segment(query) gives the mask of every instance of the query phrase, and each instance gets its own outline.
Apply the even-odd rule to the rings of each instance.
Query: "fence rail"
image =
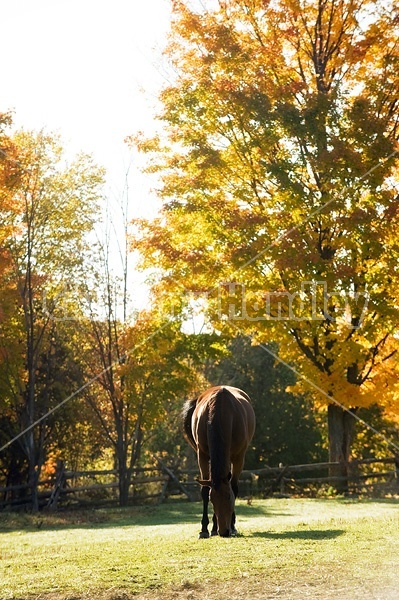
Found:
[[[389,494],[399,494],[399,457],[355,459],[348,464],[347,475],[337,475],[335,471],[341,467],[340,463],[320,463],[283,466],[242,472],[242,480],[251,480],[254,492],[263,493],[267,495],[271,493],[288,494],[317,495],[326,486],[335,486],[340,483],[347,482],[347,491],[351,494],[361,494],[367,491],[371,494],[382,496]],[[391,464],[393,469],[388,469]]]
[[[323,487],[336,485],[344,480],[348,482],[348,493],[384,496],[388,494],[399,495],[399,457],[388,457],[353,460],[348,464],[348,477],[330,474],[340,464],[327,462],[297,465],[282,465],[242,471],[240,482],[240,495],[266,497],[272,495],[318,495]],[[90,470],[74,471],[66,470],[61,462],[53,477],[39,482],[40,507],[55,510],[58,506],[116,504],[118,496],[117,470]],[[151,500],[159,503],[173,495],[183,495],[189,500],[200,499],[200,487],[197,481],[198,470],[172,469],[159,460],[157,466],[135,469],[132,479],[129,499],[131,503],[141,503]],[[0,509],[24,507],[30,504],[30,488],[27,484],[0,487]]]

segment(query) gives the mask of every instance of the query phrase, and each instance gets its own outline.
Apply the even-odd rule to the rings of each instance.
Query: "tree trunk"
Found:
[[[131,481],[131,477],[129,472],[125,465],[119,468],[118,476],[119,480],[119,506],[123,507],[128,505],[129,495],[129,490]]]
[[[339,406],[331,403],[328,407],[328,426],[329,448],[329,461],[340,463],[338,467],[330,467],[330,476],[334,476],[342,477],[342,480],[336,482],[335,487],[338,493],[343,494],[348,494],[348,469],[351,447],[353,439],[355,419],[351,414]]]
[[[133,470],[140,457],[142,438],[143,438],[141,426],[142,416],[142,412],[141,410],[137,421],[134,436],[132,443],[130,459],[128,464],[126,452],[123,453],[123,458],[119,462],[118,474],[119,480],[119,506],[128,506],[129,490],[132,480],[132,476]],[[125,443],[122,447],[125,448]]]

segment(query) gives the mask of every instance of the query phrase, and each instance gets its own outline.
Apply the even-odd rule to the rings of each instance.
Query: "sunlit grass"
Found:
[[[38,517],[0,515],[0,599],[22,598],[52,592],[61,595],[74,592],[88,592],[97,593],[108,590],[124,590],[134,593],[150,589],[256,576],[276,582],[308,578],[314,582],[345,578],[349,592],[359,586],[373,585],[376,577],[385,585],[392,585],[396,579],[399,562],[399,503],[395,501],[293,500],[255,500],[252,506],[239,501],[237,511],[240,536],[232,539],[214,538],[198,541],[200,504],[179,503],[148,508],[90,512]]]

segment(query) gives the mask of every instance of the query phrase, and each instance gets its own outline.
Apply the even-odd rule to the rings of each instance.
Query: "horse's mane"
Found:
[[[209,399],[209,408],[207,429],[208,431],[208,440],[210,459],[210,477],[214,488],[217,490],[223,478],[227,476],[225,472],[226,465],[229,461],[230,451],[229,445],[231,440],[225,436],[226,427],[226,417],[228,420],[229,411],[222,407],[231,400],[231,394],[226,388],[221,388]]]

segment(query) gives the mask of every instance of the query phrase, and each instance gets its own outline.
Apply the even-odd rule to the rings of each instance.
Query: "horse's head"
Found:
[[[232,534],[232,520],[235,507],[235,497],[230,483],[231,473],[229,473],[228,477],[223,479],[216,485],[210,481],[200,481],[201,485],[210,487],[210,492],[209,496],[212,503],[217,523],[217,530],[219,535],[223,537],[230,537]]]
[[[223,537],[230,537],[232,533],[231,526],[235,503],[235,497],[229,479],[224,481],[223,481],[216,487],[211,487],[210,494],[210,499],[212,503],[217,521],[217,527],[219,535]]]

